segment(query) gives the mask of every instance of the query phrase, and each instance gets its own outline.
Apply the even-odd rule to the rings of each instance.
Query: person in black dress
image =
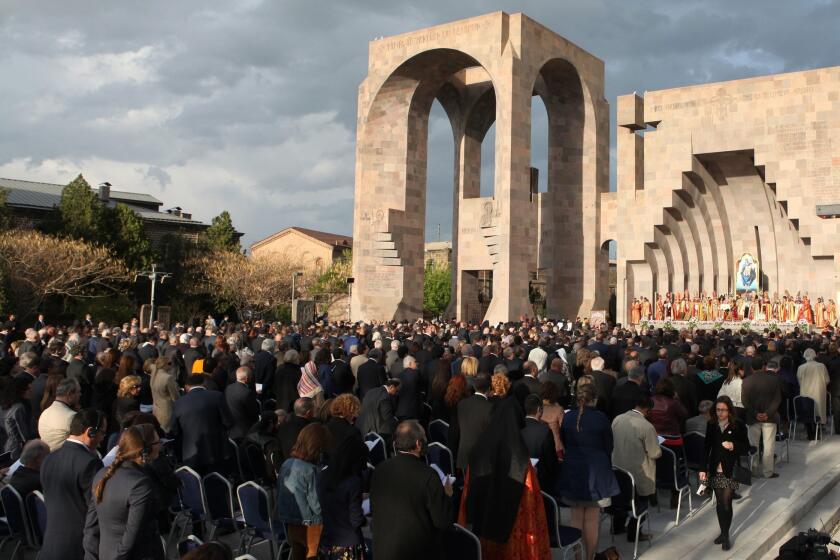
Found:
[[[715,402],[716,419],[708,424],[705,439],[705,455],[707,459],[706,472],[700,472],[700,480],[713,489],[715,495],[717,515],[721,533],[714,543],[722,545],[723,550],[730,550],[730,537],[729,533],[733,516],[732,501],[739,484],[733,478],[733,470],[740,457],[748,452],[749,444],[746,426],[735,417],[733,404],[729,397],[721,396]]]

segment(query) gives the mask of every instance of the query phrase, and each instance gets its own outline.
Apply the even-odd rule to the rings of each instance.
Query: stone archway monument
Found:
[[[422,315],[428,118],[433,100],[438,99],[451,121],[455,148],[453,176],[453,293],[449,314],[460,319],[506,321],[533,314],[529,299],[530,274],[545,274],[548,312],[553,315],[575,316],[607,302],[596,302],[597,284],[607,282],[596,273],[601,255],[598,228],[598,196],[608,190],[609,114],[604,95],[604,62],[523,15],[499,12],[370,42],[368,75],[359,88],[355,183],[353,320],[413,319]],[[531,100],[540,94],[548,110],[548,193],[533,192],[531,162]],[[492,124],[496,123],[494,196],[480,197],[481,142]],[[479,274],[492,277],[492,299],[479,308]]]

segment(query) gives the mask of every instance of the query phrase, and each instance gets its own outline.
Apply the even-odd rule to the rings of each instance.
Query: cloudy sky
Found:
[[[604,0],[483,1],[319,0],[158,1],[133,2],[0,0],[0,177],[65,183],[81,171],[93,185],[108,180],[119,189],[150,192],[165,201],[166,207],[181,206],[205,221],[228,208],[247,245],[286,226],[297,225],[350,234],[352,223],[356,91],[366,72],[368,40],[498,10],[522,11],[606,61],[607,99],[612,103],[618,94],[840,64],[840,0],[707,0],[699,2]],[[430,127],[428,239],[450,238],[452,139],[441,109],[435,106]],[[544,109],[534,105],[534,166],[545,172]]]

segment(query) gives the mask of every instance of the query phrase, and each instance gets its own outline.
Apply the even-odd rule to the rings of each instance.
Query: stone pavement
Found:
[[[802,441],[792,442],[790,448],[790,462],[781,462],[776,466],[780,477],[775,479],[754,478],[752,487],[741,486],[742,499],[735,502],[732,532],[732,550],[725,552],[712,542],[720,534],[713,500],[701,500],[694,494],[694,512],[684,521],[681,513],[680,526],[674,527],[675,511],[668,509],[668,493],[660,493],[661,512],[655,507],[651,508],[650,530],[646,525],[645,530],[654,534],[650,548],[646,542],[639,545],[639,556],[648,559],[732,559],[745,560],[774,559],[779,545],[797,532],[811,527],[832,529],[838,520],[837,512],[840,505],[840,436],[827,436],[824,441],[815,445]],[[622,559],[632,558],[633,544],[627,542],[625,535],[616,535],[614,544],[619,550]],[[604,549],[611,544],[609,520],[604,520],[598,549]],[[564,511],[564,523],[569,523],[568,512]],[[696,492],[696,481],[692,485]]]

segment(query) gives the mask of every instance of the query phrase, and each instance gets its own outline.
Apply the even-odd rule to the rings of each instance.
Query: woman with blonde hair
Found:
[[[479,360],[472,356],[468,356],[464,357],[460,365],[460,372],[466,379],[467,384],[471,392],[474,392],[475,378],[478,372]]]
[[[118,426],[122,425],[124,419],[127,414],[132,411],[140,411],[140,406],[139,397],[141,386],[141,377],[134,375],[130,375],[123,378],[119,383],[117,394],[117,398],[114,403],[114,409],[113,414]]]
[[[108,467],[100,470],[94,478],[92,497],[85,525],[83,545],[85,550],[85,556],[102,560],[115,560],[119,558],[141,558],[149,560],[164,560],[165,556],[156,518],[158,507],[156,500],[155,484],[145,466],[159,457],[160,440],[152,424],[141,424],[128,428],[121,434],[114,462]]]
[[[170,368],[171,367],[169,358],[161,355],[156,361],[154,366],[151,371],[150,384],[153,402],[153,412],[165,433],[169,431],[174,403],[179,397],[179,389],[175,377]]]

